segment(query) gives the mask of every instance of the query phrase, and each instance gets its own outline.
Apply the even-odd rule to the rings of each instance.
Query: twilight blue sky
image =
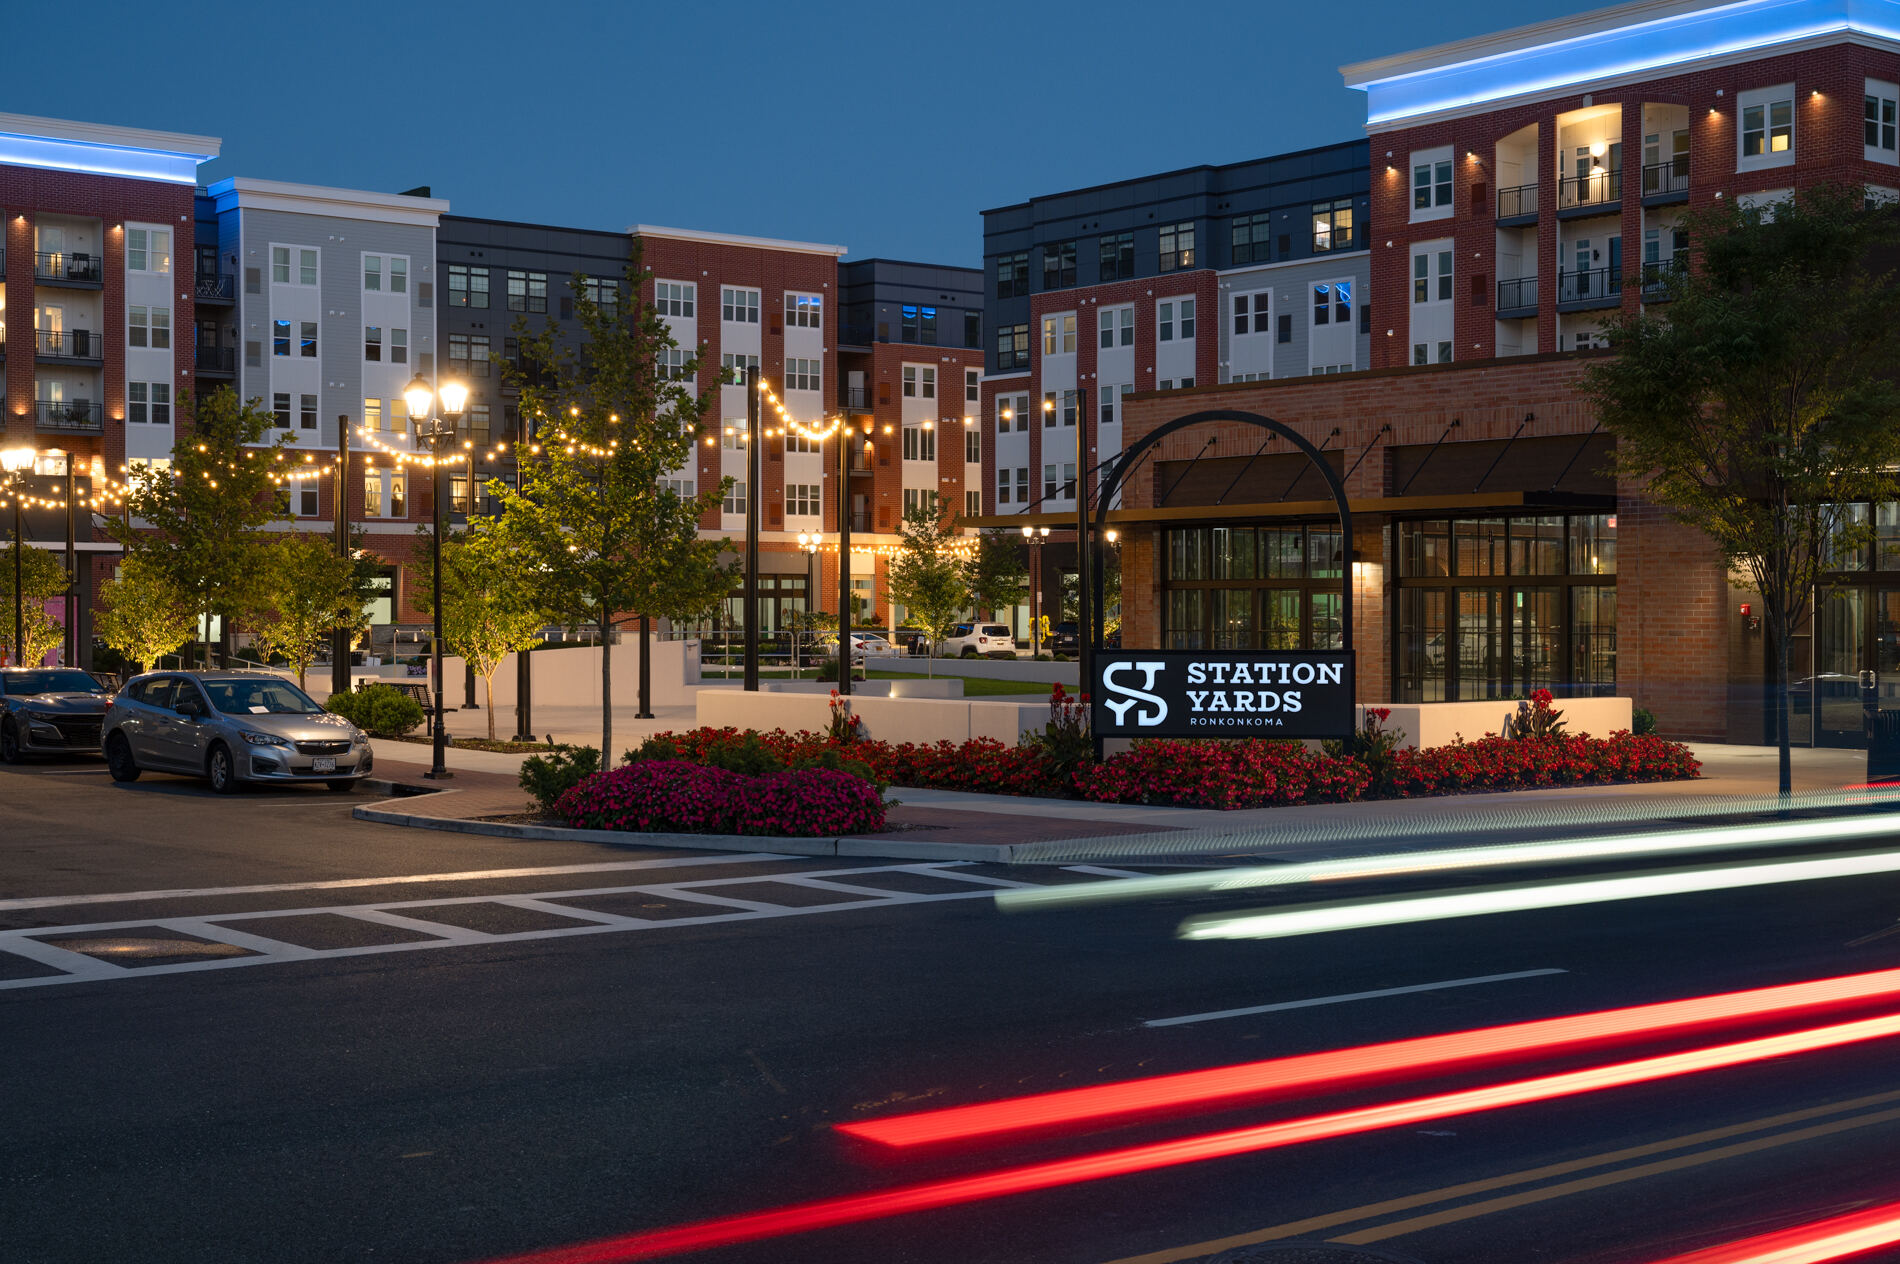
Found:
[[[1182,8],[1127,0],[942,4],[834,3],[502,3],[497,0],[337,0],[317,7],[204,0],[163,20],[151,6],[100,0],[87,8],[84,74],[67,58],[16,56],[0,96],[0,110],[222,136],[224,158],[201,170],[207,183],[233,174],[394,192],[427,183],[459,213],[614,230],[639,222],[844,244],[855,258],[879,256],[971,265],[981,262],[981,210],[1052,192],[1201,163],[1241,160],[1362,135],[1364,96],[1342,87],[1338,65],[1600,7],[1602,0],[1467,0],[1454,6],[1395,0],[1334,4],[1207,2]]]

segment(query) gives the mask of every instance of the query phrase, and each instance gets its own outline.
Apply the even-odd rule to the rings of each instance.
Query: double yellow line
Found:
[[[1624,1148],[1290,1222],[1252,1232],[1115,1260],[1110,1264],[1177,1264],[1237,1248],[1278,1240],[1314,1236],[1369,1220],[1382,1223],[1329,1237],[1330,1242],[1365,1245],[1542,1202],[1814,1140],[1865,1127],[1900,1121],[1900,1090],[1765,1117],[1638,1146]],[[1460,1205],[1393,1220],[1387,1218],[1445,1203]]]

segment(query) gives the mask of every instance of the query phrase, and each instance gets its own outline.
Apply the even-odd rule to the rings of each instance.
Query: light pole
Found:
[[[63,666],[77,665],[77,601],[75,472],[72,452],[55,448],[37,454],[34,473],[44,477],[63,476],[65,481],[66,528],[65,543],[65,570],[67,585],[63,600],[64,619]]]
[[[1039,612],[1040,590],[1040,551],[1050,533],[1049,526],[1034,527],[1026,525],[1022,529],[1022,534],[1030,547],[1031,591],[1031,622],[1032,660],[1040,655],[1040,623]]]
[[[444,379],[439,393],[441,409],[432,420],[429,414],[438,397],[427,380],[418,374],[403,391],[414,437],[428,442],[431,452],[432,572],[433,607],[432,670],[434,692],[433,766],[424,776],[437,781],[453,777],[444,764],[447,740],[443,691],[443,618],[444,598],[441,561],[441,539],[444,527],[441,490],[442,451],[455,440],[457,424],[464,412],[469,388],[457,379]]]
[[[6,474],[5,482],[13,503],[13,555],[14,633],[9,660],[14,666],[25,666],[16,660],[23,656],[24,644],[23,552],[24,543],[21,499],[27,471],[32,468],[36,454],[32,448],[21,447],[0,451],[0,470]]]
[[[815,610],[818,597],[818,584],[816,562],[821,540],[821,533],[800,532],[797,538],[801,548],[808,553],[808,585],[805,605],[806,623],[809,627],[809,617]],[[798,678],[799,665],[798,646],[798,628],[794,626],[792,648],[794,679]]]

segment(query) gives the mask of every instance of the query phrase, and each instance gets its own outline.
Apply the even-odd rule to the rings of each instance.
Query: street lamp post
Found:
[[[35,456],[34,449],[22,447],[0,451],[0,470],[6,474],[5,482],[13,504],[13,556],[14,632],[10,661],[22,657],[24,648],[23,550],[24,544],[21,500],[27,471],[32,468]],[[15,661],[12,665],[21,666],[25,664]]]
[[[433,767],[423,776],[437,781],[453,777],[444,764],[447,741],[443,687],[443,618],[444,598],[441,561],[441,540],[444,527],[440,476],[442,451],[455,440],[457,424],[465,410],[468,391],[466,384],[452,378],[444,381],[439,392],[440,410],[432,420],[429,414],[439,395],[420,374],[405,387],[404,396],[414,437],[427,442],[432,454],[431,475],[433,620],[432,670],[434,693]]]
[[[66,526],[64,567],[67,583],[62,603],[64,613],[63,666],[76,666],[78,645],[76,629],[78,572],[76,566],[76,492],[73,453],[56,448],[37,453],[34,473],[44,477],[63,476],[65,483]]]
[[[1022,534],[1030,547],[1031,579],[1031,623],[1032,659],[1040,655],[1040,618],[1039,614],[1040,592],[1040,559],[1041,547],[1051,532],[1049,526],[1034,527],[1026,525],[1022,529]]]

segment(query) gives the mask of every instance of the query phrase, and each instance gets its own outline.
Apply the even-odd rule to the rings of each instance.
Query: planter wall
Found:
[[[944,740],[959,743],[978,738],[990,738],[1014,748],[1023,733],[1043,727],[1049,720],[1049,706],[1046,698],[1024,703],[938,698],[864,696],[853,693],[851,710],[863,720],[864,736],[893,744],[908,742],[926,744]],[[831,717],[829,693],[747,692],[735,687],[705,686],[696,691],[696,723],[702,727],[825,732]]]
[[[1465,741],[1502,733],[1506,720],[1517,712],[1517,701],[1496,700],[1492,701],[1413,704],[1376,704],[1391,711],[1383,726],[1388,730],[1400,730],[1406,735],[1400,746],[1428,748],[1450,744],[1462,737]],[[1553,706],[1562,713],[1566,734],[1607,737],[1614,731],[1631,729],[1633,722],[1633,701],[1628,698],[1607,697],[1558,700]],[[1364,706],[1357,708],[1359,723],[1363,723]]]

